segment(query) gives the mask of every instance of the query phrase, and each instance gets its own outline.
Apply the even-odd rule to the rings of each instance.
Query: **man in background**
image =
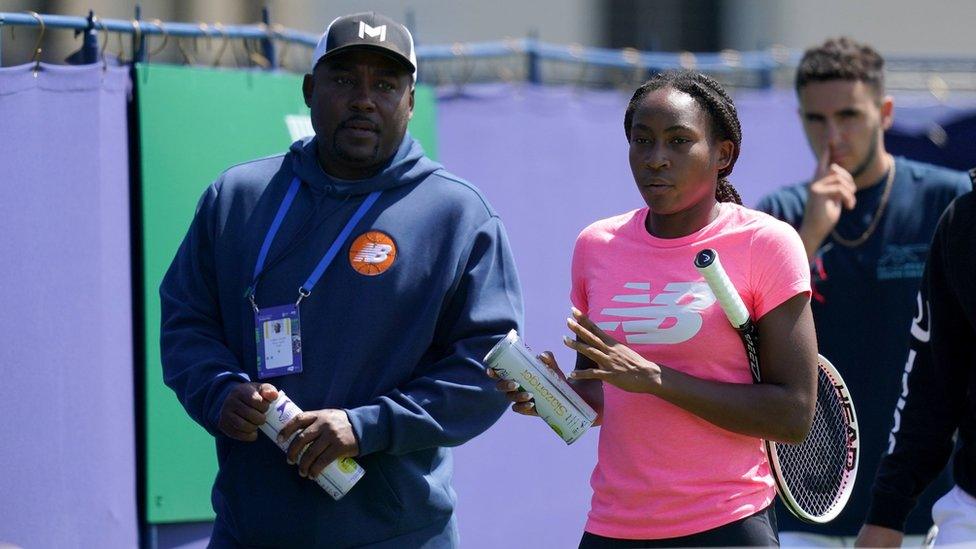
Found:
[[[884,131],[893,124],[893,98],[885,95],[883,58],[871,47],[847,38],[831,39],[805,52],[797,71],[796,82],[802,125],[818,166],[810,181],[780,189],[760,200],[757,208],[789,223],[798,230],[811,263],[813,287],[812,305],[820,352],[834,363],[850,387],[861,427],[860,462],[855,490],[845,510],[831,524],[814,526],[799,521],[780,505],[778,514],[783,545],[850,544],[865,517],[870,499],[870,482],[888,445],[887,437],[908,350],[904,332],[914,316],[916,296],[930,242],[940,215],[953,199],[972,188],[965,174],[889,155],[884,147]],[[922,535],[929,529],[931,503],[950,488],[945,475],[933,482],[906,523],[906,534]]]

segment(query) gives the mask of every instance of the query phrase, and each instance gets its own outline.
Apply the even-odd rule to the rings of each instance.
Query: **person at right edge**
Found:
[[[783,546],[851,545],[868,510],[872,479],[887,448],[891,414],[898,394],[909,344],[903,334],[915,314],[915,299],[931,239],[940,215],[952,200],[972,188],[966,174],[893,156],[885,151],[884,132],[893,122],[893,99],[884,93],[884,59],[870,46],[838,37],[806,51],[798,67],[796,79],[800,118],[813,154],[819,161],[812,181],[783,188],[761,199],[756,208],[792,224],[798,231],[811,264],[813,291],[811,302],[820,352],[838,368],[848,385],[857,410],[861,436],[858,481],[844,512],[827,525],[809,525],[792,516],[781,504],[777,508]],[[950,488],[948,476],[943,474],[929,485],[905,524],[908,544],[919,542],[931,525],[930,512],[933,502]]]
[[[976,283],[976,194],[970,193],[953,202],[944,214],[936,231],[917,301],[917,314],[911,328],[911,343],[904,374],[906,381],[897,404],[889,451],[882,461],[874,482],[873,497],[866,521],[857,540],[859,547],[898,547],[902,545],[904,521],[920,492],[944,469],[952,454],[955,486],[932,507],[932,518],[938,529],[935,546],[976,546]],[[958,444],[953,441],[957,432]]]

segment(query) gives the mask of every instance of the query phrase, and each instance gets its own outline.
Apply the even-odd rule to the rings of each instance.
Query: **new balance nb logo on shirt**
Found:
[[[396,244],[391,236],[381,231],[371,230],[358,236],[350,247],[349,254],[349,261],[352,268],[358,273],[369,276],[379,275],[391,268],[398,255],[398,250]]]
[[[388,259],[389,255],[393,250],[393,246],[388,244],[376,243],[368,243],[355,254],[353,261],[375,264],[382,263]]]
[[[634,320],[612,321],[601,322],[597,324],[603,330],[614,331],[621,327],[626,334],[626,342],[632,344],[675,344],[689,340],[700,331],[703,321],[701,313],[717,300],[705,282],[672,282],[665,285],[663,290],[652,297],[650,283],[630,282],[623,285],[627,290],[641,290],[647,293],[630,293],[617,295],[612,298],[616,302],[622,303],[645,304],[637,306],[604,308],[599,312],[603,315],[630,318]]]

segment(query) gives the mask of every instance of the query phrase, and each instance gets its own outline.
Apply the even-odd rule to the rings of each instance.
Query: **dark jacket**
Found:
[[[317,162],[315,138],[294,143],[288,153],[231,167],[205,191],[191,226],[161,286],[162,316],[161,348],[164,377],[191,417],[216,436],[219,471],[211,496],[218,519],[240,543],[252,545],[347,547],[389,540],[451,518],[455,502],[449,447],[464,443],[491,426],[505,409],[504,397],[485,375],[480,359],[511,329],[521,327],[522,309],[519,282],[503,224],[478,190],[425,157],[419,144],[407,135],[390,163],[375,178],[346,182],[328,177]],[[345,408],[358,440],[365,477],[338,503],[286,463],[284,454],[265,436],[253,443],[236,442],[215,429],[222,403],[229,390],[241,380],[257,380],[254,317],[246,298],[258,252],[293,177],[301,178],[299,191],[271,247],[254,295],[259,308],[295,303],[299,289],[369,191],[384,191],[300,307],[303,373],[268,379],[303,409]],[[381,231],[395,242],[395,260],[381,275],[362,274],[353,268],[350,247],[357,237],[371,231]]]

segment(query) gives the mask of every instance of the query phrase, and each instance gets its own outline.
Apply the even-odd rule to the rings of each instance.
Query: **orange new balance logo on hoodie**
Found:
[[[352,268],[362,275],[373,276],[381,274],[391,267],[397,257],[397,249],[392,237],[380,231],[370,231],[357,237],[350,247],[349,260]]]

